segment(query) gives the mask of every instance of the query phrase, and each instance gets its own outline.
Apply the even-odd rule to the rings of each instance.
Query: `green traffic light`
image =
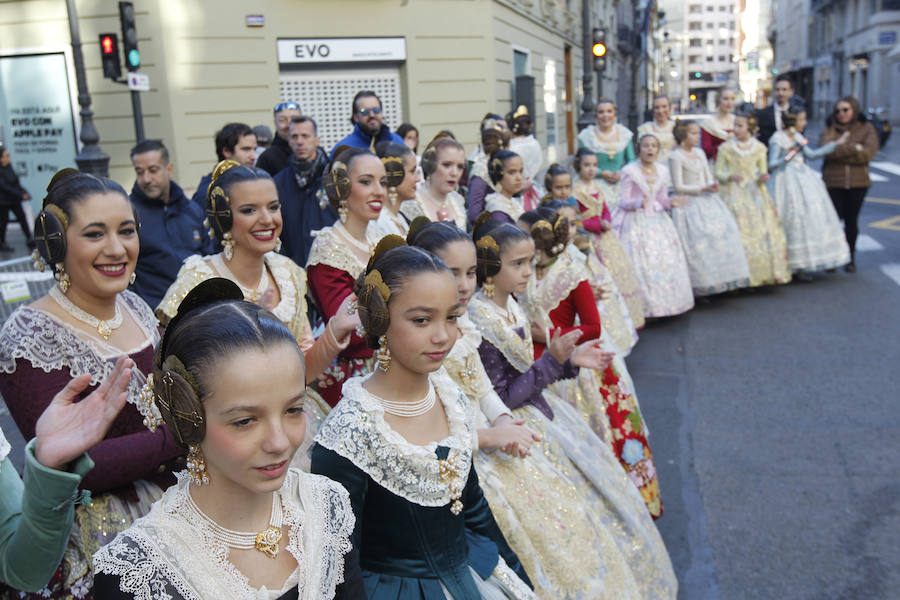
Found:
[[[137,49],[131,49],[128,54],[127,59],[128,59],[129,67],[134,68],[139,67],[141,63],[140,54]]]

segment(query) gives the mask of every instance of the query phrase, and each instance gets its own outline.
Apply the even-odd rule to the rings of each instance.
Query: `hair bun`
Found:
[[[478,228],[484,225],[493,220],[493,216],[490,211],[484,210],[477,216],[474,222],[473,226],[473,230]]]
[[[433,222],[424,215],[421,215],[414,218],[410,224],[406,239],[407,245],[414,245],[414,241],[420,230]]]
[[[377,258],[389,250],[396,247],[408,245],[404,238],[395,234],[390,234],[381,238],[381,239],[377,244],[368,262],[366,270],[364,274],[369,272],[372,268],[372,266]]]
[[[46,188],[47,195],[45,197],[42,202],[42,208],[45,208],[52,189],[65,180],[73,176],[80,175],[79,171],[71,167],[67,167],[56,172],[52,177]]]
[[[391,188],[395,188],[402,184],[406,174],[403,162],[403,158],[399,156],[383,156],[380,157],[385,169],[387,181],[387,187]]]
[[[236,167],[240,167],[241,163],[232,159],[226,159],[219,162],[212,171],[210,184],[208,185],[210,190],[221,176],[231,169]]]
[[[158,357],[160,362],[165,360],[165,347],[168,332],[173,330],[175,324],[192,311],[202,306],[215,302],[225,300],[243,300],[244,296],[239,286],[229,279],[218,277],[214,277],[201,282],[188,292],[179,305],[176,314],[167,326],[159,346]]]

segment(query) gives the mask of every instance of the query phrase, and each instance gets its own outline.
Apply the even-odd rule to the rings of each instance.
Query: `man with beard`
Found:
[[[289,141],[289,131],[291,119],[301,115],[300,106],[295,102],[281,102],[274,107],[274,117],[276,129],[276,133],[270,147],[260,154],[256,166],[266,171],[274,177],[288,165],[292,152]]]
[[[351,122],[355,124],[353,131],[346,137],[335,145],[331,153],[333,158],[335,149],[345,146],[359,148],[365,148],[374,152],[374,148],[378,143],[386,141],[403,144],[403,139],[391,131],[384,123],[383,111],[381,101],[373,91],[359,91],[353,99]]]
[[[784,73],[776,77],[774,88],[774,104],[758,110],[755,115],[758,123],[758,139],[767,147],[769,140],[774,133],[782,129],[782,116],[785,111],[794,112],[800,109],[805,109],[805,102],[803,98],[795,95],[790,77]]]
[[[311,117],[301,115],[292,118],[289,128],[289,140],[292,151],[288,166],[274,177],[282,212],[283,228],[281,233],[282,253],[289,257],[300,266],[305,266],[313,240],[312,232],[331,225],[336,221],[337,216],[325,197],[322,184],[322,178],[328,163],[328,157],[320,147],[316,123]]]
[[[227,159],[232,159],[247,167],[254,167],[256,160],[256,151],[257,143],[256,136],[251,128],[243,123],[228,123],[215,135],[215,146],[217,157],[217,162]],[[212,176],[212,171],[202,177],[191,200],[196,203],[205,211],[206,203],[206,196]]]
[[[211,241],[202,225],[204,218],[204,211],[186,197],[181,187],[172,181],[173,165],[170,161],[168,150],[159,140],[147,140],[137,144],[131,151],[130,157],[136,174],[136,179],[130,197],[140,222],[140,249],[132,288],[150,307],[155,309],[174,280],[184,260],[194,254],[208,254],[213,250]]]

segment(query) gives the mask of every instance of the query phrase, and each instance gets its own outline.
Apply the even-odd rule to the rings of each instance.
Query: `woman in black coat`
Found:
[[[7,149],[0,145],[0,252],[12,252],[13,248],[6,243],[6,232],[9,221],[9,211],[13,212],[19,222],[26,239],[26,243],[30,248],[34,247],[31,231],[23,208],[21,203],[30,199],[30,195],[21,185],[17,175],[11,165],[11,158]]]

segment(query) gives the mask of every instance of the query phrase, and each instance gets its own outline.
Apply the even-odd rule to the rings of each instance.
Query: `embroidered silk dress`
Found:
[[[352,293],[355,282],[367,265],[358,258],[349,245],[331,226],[316,232],[307,266],[310,292],[325,321],[334,316],[345,298]],[[336,360],[319,378],[316,384],[317,391],[329,406],[333,407],[341,399],[341,386],[347,378],[371,373],[373,351],[367,346],[365,340],[354,332],[347,347],[341,352]]]
[[[647,439],[644,423],[633,389],[625,378],[620,378],[614,366],[610,365],[602,372],[581,368],[577,376],[577,392],[569,382],[558,382],[553,385],[562,397],[573,398],[576,407],[598,436],[605,438],[631,481],[640,492],[651,515],[657,519],[663,511],[655,465]],[[559,255],[540,280],[533,276],[520,304],[527,318],[546,330],[548,336],[551,329],[558,329],[564,334],[574,330],[580,331],[579,344],[600,337],[601,324],[591,288],[579,264],[565,252]],[[539,360],[546,348],[544,343],[534,342],[535,356]]]
[[[351,378],[344,383],[342,400],[329,414],[318,433],[312,455],[312,470],[341,483],[348,490],[356,521],[352,540],[359,553],[368,600],[442,600],[446,597],[458,599],[535,599],[523,568],[498,527],[483,494],[472,461],[476,421],[473,404],[442,369],[428,377],[446,414],[450,435],[443,440],[425,445],[410,444],[385,421],[382,403],[363,387],[364,378]]]
[[[229,547],[213,536],[208,524],[197,513],[190,495],[190,480],[186,472],[179,473],[179,482],[167,490],[160,500],[154,503],[149,514],[137,521],[94,555],[95,587],[102,598],[145,600],[167,599],[188,600],[228,599],[241,600],[364,600],[357,554],[352,549],[350,538],[355,523],[347,492],[339,484],[324,477],[289,468],[280,491],[287,545],[282,549],[294,557],[298,566],[287,578],[280,589],[252,588],[248,578],[229,561]]]
[[[714,115],[702,121],[700,125],[701,133],[701,148],[708,159],[714,164],[717,158],[717,153],[720,146],[726,141],[733,137],[733,118],[732,121],[732,128],[726,130]]]
[[[583,228],[590,233],[597,256],[608,269],[625,301],[629,311],[629,315],[636,329],[644,327],[644,308],[638,284],[635,277],[633,267],[616,233],[611,227],[611,210],[600,181],[596,179],[587,185],[579,178],[574,182],[573,191],[580,208]],[[604,224],[610,228],[604,230]]]
[[[532,454],[524,459],[508,455],[498,450],[477,451],[473,459],[484,493],[501,530],[531,577],[538,597],[565,600],[596,598],[640,598],[637,587],[629,572],[628,566],[609,532],[592,519],[592,506],[581,497],[566,473],[573,467],[547,431],[540,430],[541,442],[532,447]],[[478,353],[481,337],[471,320],[465,315],[459,321],[461,336],[444,362],[447,373],[480,408],[481,428],[503,414],[512,414],[494,390]]]
[[[731,213],[717,194],[701,191],[714,182],[706,157],[699,148],[693,148],[689,153],[680,147],[674,150],[670,158],[670,169],[675,193],[688,196],[689,200],[685,206],[671,208],[672,218],[681,240],[688,266],[694,295],[698,296],[711,295],[749,285],[749,269],[738,227]]]
[[[415,217],[425,215],[430,221],[451,220],[464,232],[467,228],[467,218],[465,198],[455,190],[448,193],[442,206],[447,215],[442,215],[442,219],[438,219],[438,211],[431,210],[430,205],[426,198],[428,182],[424,182],[419,188],[415,199],[404,201],[400,206],[400,211],[410,223]]]
[[[615,135],[611,136],[609,140],[605,139],[596,125],[589,126],[581,131],[578,135],[578,145],[589,149],[596,154],[598,161],[598,173],[595,178],[599,183],[609,204],[610,210],[614,209],[618,198],[618,183],[609,183],[598,174],[602,171],[619,172],[623,166],[635,159],[635,153],[633,141],[633,133],[623,125],[616,123],[613,129]]]
[[[653,135],[659,140],[659,150],[657,162],[664,164],[668,164],[668,158],[676,145],[673,133],[674,121],[669,120],[664,127],[659,127],[655,121],[649,121],[644,123],[638,127],[638,140],[644,135]]]
[[[791,276],[787,261],[786,239],[772,199],[765,184],[759,183],[759,176],[768,173],[766,146],[752,137],[745,148],[735,137],[719,146],[715,174],[721,185],[720,196],[731,211],[738,225],[749,266],[751,286],[786,283],[790,281]],[[729,180],[732,175],[739,175],[744,178],[740,183]]]
[[[305,271],[289,258],[280,254],[270,252],[264,255],[264,264],[268,273],[275,282],[280,297],[279,303],[270,311],[290,329],[305,357],[307,371],[317,372],[329,367],[333,356],[346,347],[339,345],[329,332],[324,333],[319,343],[314,339],[308,318],[306,297],[307,279]],[[176,315],[178,307],[186,295],[201,282],[214,277],[233,279],[221,254],[210,256],[190,256],[183,264],[175,280],[166,293],[156,312],[161,322],[166,323]],[[330,408],[314,389],[307,389],[307,401],[304,407],[308,417],[308,436],[312,436]],[[305,453],[298,452],[296,456],[301,459]]]
[[[127,390],[128,400],[103,440],[88,453],[96,466],[84,476],[80,487],[91,492],[91,502],[76,506],[73,527],[62,563],[45,589],[27,598],[84,598],[90,595],[92,583],[91,560],[93,553],[149,510],[150,506],[174,480],[172,471],[185,452],[172,439],[155,406],[143,403],[140,393],[152,366],[154,350],[159,340],[157,322],[150,308],[135,294],[123,290],[117,301],[125,319],[132,320],[144,331],[145,342],[125,352],[135,363]],[[37,421],[52,399],[74,377],[84,374],[92,375],[89,388],[80,395],[85,398],[112,372],[116,361],[123,351],[61,321],[56,316],[36,308],[20,307],[10,316],[0,332],[0,391],[24,439],[34,438]],[[147,424],[160,424],[151,432]]]
[[[666,550],[641,496],[624,471],[607,443],[596,434],[575,408],[548,387],[556,381],[577,377],[577,369],[569,362],[560,365],[548,352],[535,361],[529,322],[516,302],[509,297],[506,311],[478,292],[470,301],[469,316],[482,335],[479,355],[496,392],[517,417],[544,436],[539,449],[555,464],[561,466],[583,502],[589,505],[588,513],[596,528],[609,532],[628,566],[631,578],[636,582],[641,599],[676,598],[677,582]],[[611,583],[611,589],[630,589],[626,581],[619,578],[621,584]]]
[[[787,241],[788,261],[792,272],[813,272],[845,265],[850,261],[850,252],[841,225],[821,176],[805,163],[805,159],[816,159],[831,153],[836,145],[832,142],[814,150],[804,145],[801,152],[788,161],[784,159],[790,149],[803,141],[803,136],[797,132],[792,137],[786,130],[775,132],[769,142],[769,169],[772,174],[774,199]]]

